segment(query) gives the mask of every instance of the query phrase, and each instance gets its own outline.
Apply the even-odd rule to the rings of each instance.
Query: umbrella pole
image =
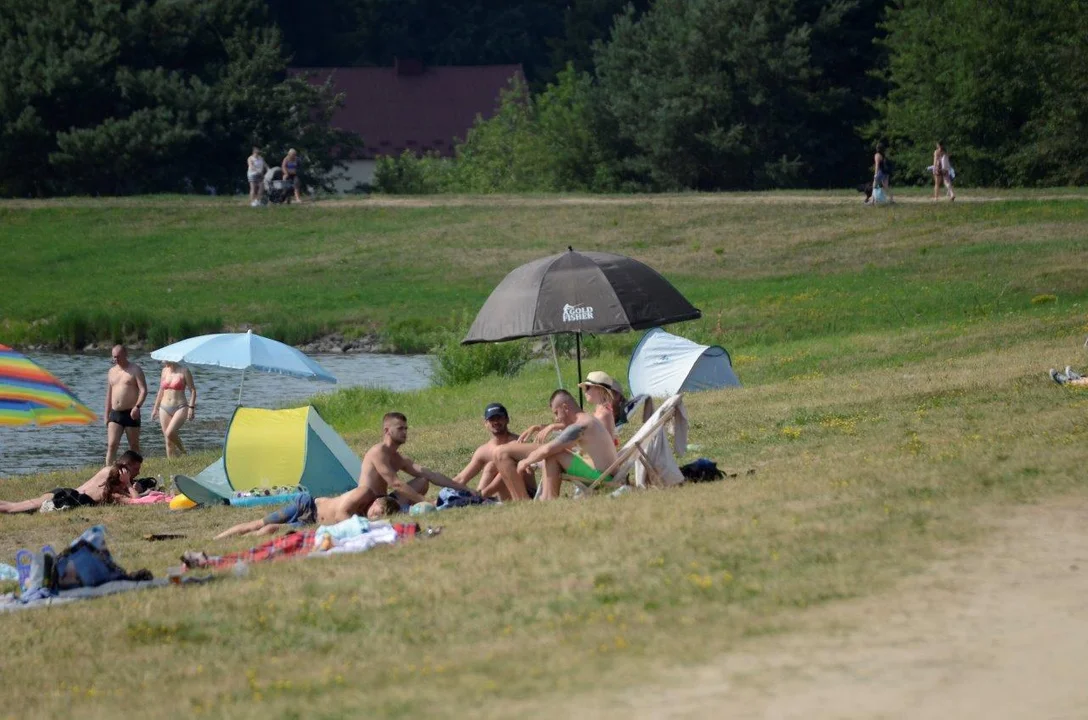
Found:
[[[239,389],[239,393],[237,402],[237,406],[241,406],[242,396],[242,392],[244,387],[244,383],[246,370],[244,368]]]
[[[580,340],[581,333],[579,332],[575,333],[576,337],[577,376],[577,382],[582,383],[581,347]],[[583,392],[580,383],[578,395],[579,399],[579,407],[584,409]]]
[[[553,359],[557,375],[557,388],[562,388],[563,384],[558,357],[555,335],[553,334],[550,336]]]

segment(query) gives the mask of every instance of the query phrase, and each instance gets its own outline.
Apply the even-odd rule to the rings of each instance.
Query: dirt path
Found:
[[[317,202],[307,201],[293,208],[329,210],[365,207],[400,208],[471,207],[525,207],[691,205],[861,205],[861,195],[809,192],[745,192],[609,195],[454,195],[398,196],[385,195],[328,197]],[[247,205],[241,196],[212,199],[195,196],[163,197],[135,197],[25,199],[0,199],[0,209],[27,210],[61,207],[82,208],[138,207],[143,208],[200,207],[215,208]],[[1085,200],[1088,196],[1083,193],[994,193],[985,189],[968,189],[960,191],[956,203],[981,203],[1018,200],[1022,201]],[[933,204],[929,195],[910,194],[898,197],[897,204]]]
[[[804,618],[802,631],[757,641],[708,665],[662,678],[660,685],[579,702],[580,715],[622,717],[714,717],[775,719],[966,718],[1088,718],[1088,501],[1081,498],[1018,510],[1000,525],[983,550],[938,564],[930,572],[902,583],[893,593],[830,606]]]

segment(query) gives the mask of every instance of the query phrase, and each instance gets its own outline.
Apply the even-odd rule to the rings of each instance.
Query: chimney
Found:
[[[418,76],[423,74],[424,70],[424,65],[422,60],[417,58],[402,58],[394,56],[394,65],[395,71],[398,76]]]

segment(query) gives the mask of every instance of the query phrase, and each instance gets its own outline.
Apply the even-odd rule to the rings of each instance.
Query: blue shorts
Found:
[[[287,525],[291,527],[298,527],[316,524],[317,520],[317,511],[315,499],[308,493],[304,492],[298,495],[294,500],[278,510],[271,513],[264,518],[264,525]]]

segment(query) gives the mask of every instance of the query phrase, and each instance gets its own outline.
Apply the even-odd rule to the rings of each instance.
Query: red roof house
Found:
[[[524,80],[521,65],[462,66],[444,66],[426,67],[417,61],[398,60],[394,67],[335,68],[295,68],[290,72],[307,76],[312,82],[323,83],[331,74],[335,91],[345,93],[345,104],[333,117],[332,126],[357,133],[364,141],[364,150],[350,163],[348,188],[358,182],[369,183],[373,176],[373,160],[380,155],[398,155],[408,150],[418,154],[434,151],[443,156],[452,156],[456,139],[463,140],[479,114],[488,119],[495,113],[501,91],[508,87],[513,76]]]

